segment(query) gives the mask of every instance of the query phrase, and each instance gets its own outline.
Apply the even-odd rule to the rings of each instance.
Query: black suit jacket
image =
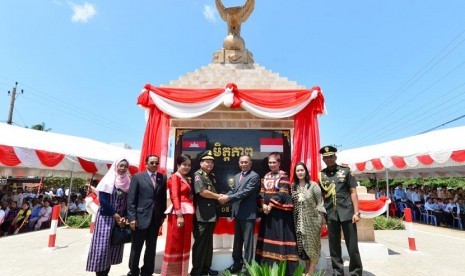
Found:
[[[235,175],[234,180],[233,191],[228,193],[228,197],[232,205],[232,214],[235,218],[244,220],[255,219],[257,211],[257,197],[261,187],[259,175],[250,169],[239,183],[241,173]]]
[[[166,204],[167,200],[166,189],[166,176],[157,172],[156,181],[156,188],[154,188],[150,177],[147,171],[143,171],[132,176],[128,196],[128,207],[127,209],[129,222],[137,221],[137,229],[144,229],[148,228],[152,219],[157,220],[154,222],[161,224],[161,222],[165,217]]]

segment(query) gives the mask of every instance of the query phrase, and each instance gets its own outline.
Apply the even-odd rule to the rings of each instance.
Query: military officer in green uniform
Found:
[[[220,197],[216,190],[216,181],[215,176],[212,172],[214,165],[214,158],[211,150],[206,150],[200,157],[200,169],[194,173],[194,201],[196,208],[196,214],[194,218],[193,234],[194,242],[192,249],[192,269],[190,275],[194,276],[203,275],[218,275],[218,271],[210,269],[212,263],[213,249],[213,234],[217,219],[217,212],[218,200]]]
[[[350,275],[362,275],[362,264],[358,247],[357,230],[356,224],[360,219],[359,205],[356,190],[357,183],[349,168],[336,163],[337,158],[336,155],[337,149],[332,146],[326,146],[320,149],[326,168],[321,171],[319,175],[320,184],[323,191],[326,213],[327,211],[327,222],[329,234],[329,247],[334,275],[344,275],[341,248],[341,227],[350,258],[349,269]]]

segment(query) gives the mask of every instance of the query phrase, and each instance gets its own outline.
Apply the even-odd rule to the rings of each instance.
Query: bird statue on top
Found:
[[[253,11],[255,2],[254,0],[247,0],[243,6],[230,7],[226,8],[223,4],[221,0],[216,0],[216,5],[219,13],[222,19],[227,22],[228,30],[228,35],[235,35],[240,36],[241,24],[247,20]]]

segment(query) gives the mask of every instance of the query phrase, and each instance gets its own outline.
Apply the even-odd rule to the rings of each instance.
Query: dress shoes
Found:
[[[238,273],[242,270],[243,264],[239,263],[236,263],[232,265],[226,269],[233,274],[237,274]]]
[[[208,275],[211,276],[215,276],[219,275],[219,272],[215,270],[209,269],[208,271]]]

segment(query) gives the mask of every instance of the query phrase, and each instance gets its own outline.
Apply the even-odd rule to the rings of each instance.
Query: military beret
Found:
[[[328,156],[335,155],[337,152],[337,148],[336,148],[333,146],[325,146],[321,148],[319,152],[321,154],[324,156]]]
[[[211,150],[206,150],[206,151],[202,153],[200,157],[200,161],[205,160],[214,160],[214,157]]]

